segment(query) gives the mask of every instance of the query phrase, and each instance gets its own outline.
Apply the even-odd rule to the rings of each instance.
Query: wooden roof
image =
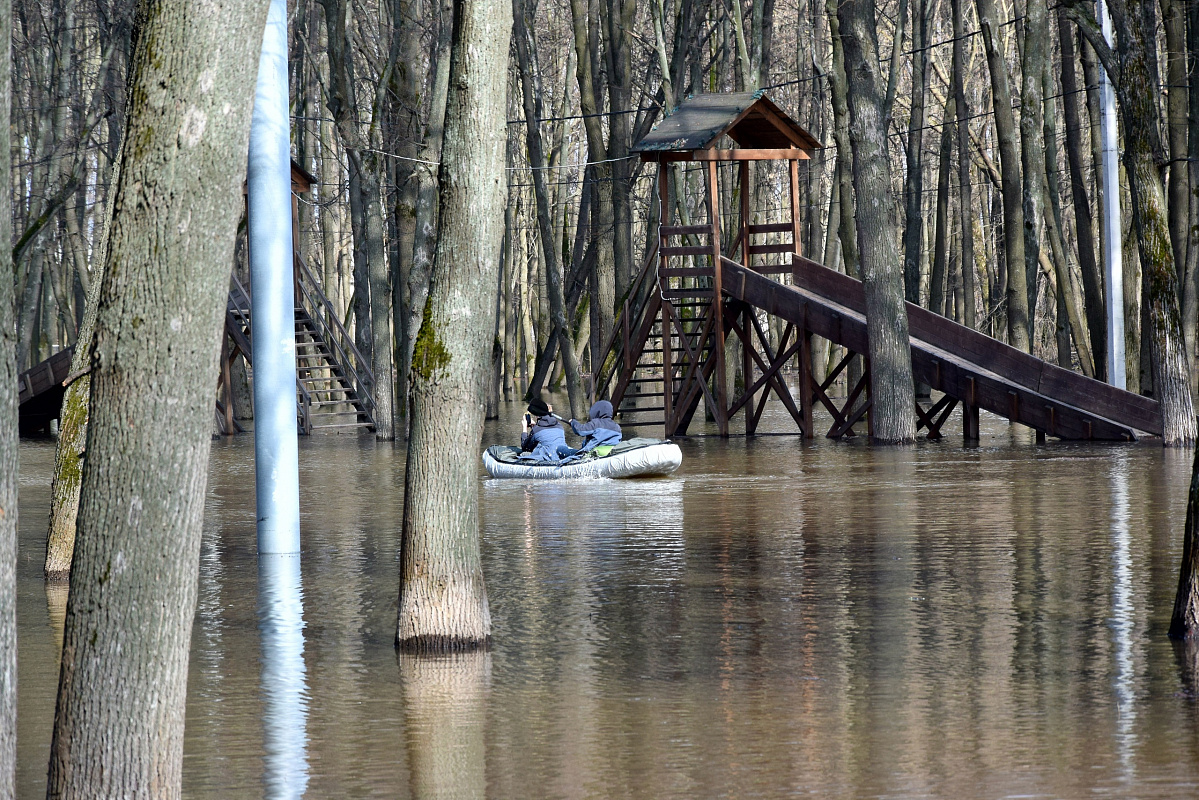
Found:
[[[823,146],[786,114],[761,91],[754,92],[701,94],[686,98],[674,112],[663,119],[631,150],[649,160],[661,153],[680,153],[714,148],[721,137],[727,135],[741,148],[768,150],[797,149],[810,152]]]

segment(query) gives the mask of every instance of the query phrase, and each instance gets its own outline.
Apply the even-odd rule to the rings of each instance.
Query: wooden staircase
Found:
[[[297,256],[294,261],[297,422],[300,433],[309,434],[316,430],[374,429],[374,377],[367,362],[338,318],[335,310],[305,263]],[[238,355],[244,356],[248,365],[252,366],[252,353],[250,288],[233,275],[226,315],[227,343],[222,359],[221,383],[226,401],[218,403],[217,413],[225,433],[233,433],[239,429],[232,417],[228,387],[230,366]]]

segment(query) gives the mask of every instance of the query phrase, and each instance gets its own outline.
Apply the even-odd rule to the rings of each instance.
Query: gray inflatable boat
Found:
[[[666,475],[672,473],[681,465],[682,455],[679,447],[668,440],[634,438],[617,444],[604,456],[589,454],[582,458],[557,465],[520,458],[520,448],[508,446],[494,446],[487,449],[483,455],[484,466],[489,476],[497,478],[552,479],[598,478],[627,478]]]

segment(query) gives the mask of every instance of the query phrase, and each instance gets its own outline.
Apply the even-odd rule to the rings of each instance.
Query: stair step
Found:
[[[629,408],[621,408],[618,413],[622,415],[628,414],[639,413],[661,412],[665,411],[664,406],[657,406],[653,407]]]
[[[321,430],[345,428],[375,428],[374,422],[356,422],[354,423],[343,423],[323,425],[318,425],[314,423],[311,428],[314,430],[321,429]]]

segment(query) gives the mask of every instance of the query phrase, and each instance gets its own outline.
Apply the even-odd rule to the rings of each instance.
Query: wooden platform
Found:
[[[908,302],[907,306],[914,377],[970,409],[980,408],[1061,439],[1132,440],[1146,435],[1161,436],[1161,415],[1157,402],[1051,364]],[[722,260],[722,284],[726,294],[862,354],[868,352],[862,283],[796,255],[793,265],[796,286],[785,286],[727,259]]]
[[[51,421],[59,418],[65,390],[63,383],[68,377],[74,349],[67,347],[40,363],[20,374],[18,378],[19,398],[19,432],[23,437],[42,433],[48,434]]]

